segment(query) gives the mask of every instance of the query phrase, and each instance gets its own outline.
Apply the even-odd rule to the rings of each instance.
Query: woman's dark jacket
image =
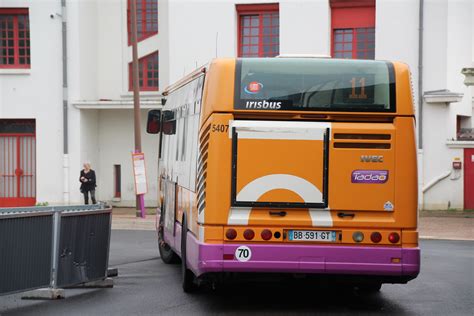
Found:
[[[83,192],[95,190],[96,186],[96,178],[95,171],[91,169],[87,174],[84,170],[81,171],[79,180],[81,183],[80,189],[82,193]],[[84,182],[80,179],[83,177],[87,179],[87,182]]]

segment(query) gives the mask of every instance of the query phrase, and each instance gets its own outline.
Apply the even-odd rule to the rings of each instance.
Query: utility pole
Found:
[[[131,33],[132,53],[133,57],[132,64],[132,81],[133,91],[134,113],[134,135],[135,153],[142,153],[141,136],[140,97],[138,61],[137,36],[137,23],[136,19],[137,11],[136,0],[130,0],[131,20]],[[144,203],[144,199],[143,195],[137,194],[136,199],[136,217],[145,217]]]

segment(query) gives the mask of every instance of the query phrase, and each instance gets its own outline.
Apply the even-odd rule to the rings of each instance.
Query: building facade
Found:
[[[429,209],[474,208],[469,192],[474,196],[472,136],[473,88],[465,85],[466,76],[461,73],[462,69],[474,67],[474,4],[469,0],[401,0],[283,0],[279,1],[237,0],[137,0],[138,45],[142,115],[144,125],[147,109],[160,107],[161,91],[168,85],[215,57],[271,57],[283,54],[306,54],[348,58],[394,60],[406,62],[411,68],[419,134],[419,191],[421,207]],[[98,176],[97,198],[121,206],[131,206],[135,204],[131,153],[133,149],[133,107],[130,76],[132,55],[129,32],[129,0],[99,1],[44,0],[40,1],[0,0],[0,205],[41,202],[58,203],[79,203],[81,199],[78,177],[83,161],[90,161]],[[158,139],[142,132],[143,150],[146,154],[149,191],[145,199],[148,206],[156,204],[157,162]]]

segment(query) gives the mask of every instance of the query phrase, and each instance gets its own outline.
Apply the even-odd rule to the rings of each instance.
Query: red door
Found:
[[[474,148],[465,148],[464,151],[464,209],[469,209],[474,210]]]
[[[36,146],[34,134],[0,134],[0,207],[8,207],[31,206],[35,205],[36,201]]]

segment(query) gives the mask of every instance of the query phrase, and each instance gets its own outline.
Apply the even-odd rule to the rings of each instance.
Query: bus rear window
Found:
[[[351,60],[308,58],[246,58],[237,60],[236,73],[236,88],[234,109],[242,110],[333,111],[390,112],[395,112],[395,89],[393,65],[389,62],[381,61]]]

